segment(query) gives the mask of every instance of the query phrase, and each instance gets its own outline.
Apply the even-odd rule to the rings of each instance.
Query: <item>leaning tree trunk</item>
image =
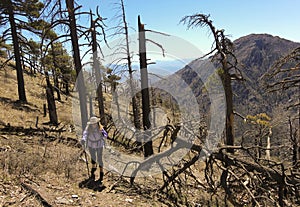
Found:
[[[9,17],[9,21],[10,23],[12,36],[14,51],[15,60],[17,75],[18,85],[18,89],[19,101],[23,103],[27,103],[26,95],[25,90],[24,80],[22,67],[21,62],[20,50],[18,38],[17,34],[17,30],[16,25],[14,19],[13,7],[12,2],[11,0],[7,0],[7,5]]]

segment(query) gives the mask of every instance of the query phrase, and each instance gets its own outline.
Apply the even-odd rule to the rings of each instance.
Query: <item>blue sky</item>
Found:
[[[266,33],[294,41],[300,42],[300,0],[230,0],[226,1],[222,0],[174,0],[150,0],[146,1],[140,0],[124,0],[128,24],[134,29],[137,29],[137,16],[141,15],[142,22],[146,24],[146,28],[163,32],[176,36],[190,42],[200,49],[204,53],[208,52],[212,44],[212,40],[206,28],[195,28],[187,30],[186,26],[178,23],[185,15],[191,15],[197,13],[210,14],[210,17],[217,29],[225,29],[225,34],[229,35],[232,41],[242,36],[253,33]],[[108,18],[106,21],[108,27],[114,24],[115,20],[113,17],[116,13],[115,4],[120,2],[117,0],[81,0],[77,3],[84,5],[84,9],[94,9],[99,5],[101,16]]]

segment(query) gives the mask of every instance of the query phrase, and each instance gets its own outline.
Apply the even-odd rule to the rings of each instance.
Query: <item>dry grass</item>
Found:
[[[157,200],[149,200],[149,194],[145,197],[140,195],[133,194],[127,189],[128,193],[124,195],[122,187],[117,188],[121,191],[108,192],[109,186],[114,183],[118,177],[110,173],[105,176],[104,184],[107,188],[100,192],[85,188],[79,188],[78,184],[88,177],[86,164],[83,160],[82,151],[74,142],[77,138],[75,132],[65,132],[61,133],[53,132],[34,131],[30,133],[24,131],[4,131],[0,130],[0,206],[43,206],[35,194],[24,187],[26,185],[37,191],[40,195],[53,206],[153,206],[165,206]],[[46,128],[50,128],[50,126],[42,124],[49,122],[49,116],[43,117],[43,106],[45,103],[45,90],[44,86],[45,82],[42,75],[31,76],[25,73],[24,77],[26,93],[28,104],[18,104],[17,82],[16,71],[10,67],[6,67],[0,70],[0,129],[10,126],[12,130],[18,129],[35,130]],[[72,117],[72,100],[62,95],[62,102],[56,102],[58,117],[60,124],[58,128],[65,126],[66,129],[73,124]],[[37,116],[39,121],[37,129],[36,124]],[[79,198],[72,198],[72,195],[77,195]],[[96,179],[98,176],[99,170],[97,170]],[[109,95],[105,97],[109,100]],[[71,138],[71,142],[66,141]]]
[[[39,116],[39,123],[45,123],[49,121],[49,116],[43,117],[43,105],[46,104],[45,85],[45,81],[44,77],[40,74],[33,76],[29,75],[25,73],[24,76],[25,88],[28,104],[24,104],[22,105],[18,103],[18,97],[17,80],[16,71],[10,67],[6,67],[0,70],[0,89],[1,93],[0,100],[0,105],[2,113],[0,115],[0,124],[4,125],[9,123],[13,126],[22,126],[26,128],[35,126],[36,120]],[[71,104],[71,99],[67,97],[62,94],[62,102],[56,102],[57,109],[59,116],[59,121],[63,124],[68,124],[72,121]]]
[[[38,131],[31,133],[26,133],[22,130],[18,132],[0,131],[0,206],[42,206],[40,201],[22,185],[28,185],[37,191],[46,200],[53,206],[166,206],[167,200],[159,200],[151,194],[162,185],[162,180],[160,174],[151,178],[136,178],[136,183],[143,187],[141,192],[136,192],[129,185],[126,179],[118,182],[114,190],[110,191],[110,187],[114,185],[119,178],[118,174],[109,173],[105,175],[104,183],[107,188],[100,192],[96,192],[86,188],[79,188],[78,184],[88,177],[86,165],[82,151],[75,143],[66,141],[68,139],[77,140],[76,132],[62,132],[64,133]],[[16,71],[9,67],[0,70],[0,108],[2,113],[0,113],[0,130],[9,125],[14,129],[21,127],[25,129],[40,129],[51,127],[43,124],[49,122],[49,116],[43,117],[43,106],[46,102],[44,85],[45,83],[43,76],[39,74],[32,76],[24,73],[25,86],[28,104],[18,104],[17,83]],[[72,118],[72,100],[62,95],[62,102],[56,102],[58,117],[60,124],[58,128],[65,126],[67,130],[69,125],[74,125]],[[190,187],[194,185],[192,179],[182,191],[188,195],[188,199],[197,203],[201,200],[207,200],[208,194],[203,193],[199,196],[198,186]],[[165,117],[167,113],[163,107],[156,114],[162,118],[157,117],[159,126],[163,126],[167,121]],[[198,163],[194,169],[194,173],[199,175],[199,180],[203,178],[203,163]],[[172,191],[168,192],[169,199],[180,199],[176,193]],[[105,93],[106,107],[110,105],[111,95]],[[153,144],[157,147],[160,143],[160,139],[156,139]],[[39,123],[37,128],[35,128],[37,117],[39,118]],[[72,195],[77,195],[79,198],[72,198]],[[105,109],[109,113],[110,107]],[[96,179],[100,171],[97,170]]]

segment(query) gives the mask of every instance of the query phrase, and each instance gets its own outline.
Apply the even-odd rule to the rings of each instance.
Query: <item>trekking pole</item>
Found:
[[[85,160],[87,168],[88,176],[90,175],[89,170],[88,162],[87,155],[85,148],[85,146],[80,143],[79,143],[82,147],[83,152],[85,157]]]
[[[87,152],[86,154],[85,148],[83,148],[84,152],[85,159],[87,168],[88,176],[90,175],[89,170],[88,161],[87,156]]]

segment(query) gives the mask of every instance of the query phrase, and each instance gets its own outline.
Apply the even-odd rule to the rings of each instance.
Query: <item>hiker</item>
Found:
[[[105,137],[106,139],[108,135],[107,133],[103,128],[103,126],[99,123],[100,119],[96,117],[91,117],[87,123],[87,126],[84,131],[82,136],[81,143],[84,146],[88,145],[87,146],[91,156],[91,160],[92,166],[90,179],[95,180],[95,172],[97,168],[96,162],[97,163],[99,164],[100,174],[99,181],[101,182],[103,179],[104,174],[103,169],[103,162],[102,158],[103,148],[105,145]]]

